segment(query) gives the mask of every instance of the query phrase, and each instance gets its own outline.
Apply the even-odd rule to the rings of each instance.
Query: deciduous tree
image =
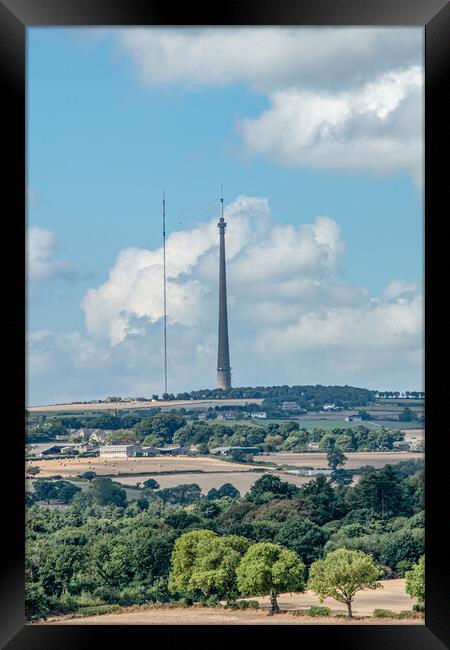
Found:
[[[423,606],[425,602],[425,556],[422,556],[417,564],[415,564],[413,568],[405,573],[406,581],[405,590],[412,597],[417,599],[419,605]]]
[[[315,591],[319,596],[322,603],[325,598],[330,597],[347,605],[348,616],[352,618],[352,602],[356,593],[361,590],[368,589],[377,589],[382,585],[376,581],[382,574],[381,568],[376,565],[371,556],[365,554],[360,551],[355,551],[344,549],[339,549],[327,554],[325,558],[318,560],[312,564],[307,588]]]
[[[278,594],[285,591],[300,592],[304,590],[304,566],[299,557],[294,552],[276,544],[264,542],[251,545],[236,570],[238,586],[243,596],[269,595],[271,603],[270,613],[275,613],[279,611],[277,599]]]

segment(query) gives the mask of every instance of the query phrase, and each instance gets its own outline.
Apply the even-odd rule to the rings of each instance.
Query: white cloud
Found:
[[[351,285],[339,276],[345,246],[339,226],[332,218],[323,216],[297,227],[272,222],[267,198],[240,196],[226,207],[227,233],[227,265],[231,358],[235,386],[253,384],[256,371],[261,383],[331,383],[393,388],[399,385],[413,389],[422,386],[423,293],[418,285],[394,279],[379,297],[370,296],[365,288]],[[121,252],[105,283],[88,291],[83,302],[88,336],[79,333],[61,334],[43,331],[29,337],[30,384],[33,388],[34,402],[39,401],[39,386],[52,386],[52,400],[96,398],[111,393],[126,395],[161,393],[163,372],[162,287],[161,250],[130,248]],[[218,251],[217,217],[191,230],[174,232],[167,240],[168,272],[168,314],[169,388],[174,392],[215,385]]]
[[[150,88],[164,86],[187,90],[236,84],[244,84],[254,91],[267,96],[269,108],[257,117],[241,117],[236,121],[248,154],[263,154],[275,163],[339,171],[359,171],[380,174],[408,171],[419,186],[423,183],[423,30],[411,28],[286,28],[262,27],[256,28],[175,28],[126,29],[114,32],[120,53],[130,57],[141,83]]]
[[[421,389],[423,364],[423,297],[420,285],[396,279],[388,284],[381,296],[370,296],[366,289],[345,282],[339,274],[345,247],[339,225],[331,218],[323,215],[297,227],[272,221],[270,207],[266,198],[241,196],[225,207],[230,340],[234,385],[253,385],[256,373],[261,384],[350,384],[376,388]],[[59,402],[69,399],[96,399],[110,394],[145,395],[162,392],[163,377],[162,276],[162,251],[130,248],[121,251],[105,283],[86,292],[83,304],[88,334],[39,331],[28,336],[29,404]],[[192,229],[173,233],[167,238],[168,284],[168,334],[169,390],[176,392],[215,385],[218,252],[217,217]]]
[[[423,73],[418,65],[401,70],[390,71],[361,86],[337,93],[290,88],[269,94],[270,108],[257,117],[240,120],[239,126],[248,152],[262,154],[279,163],[287,166],[298,165],[321,169],[332,169],[381,173],[406,170],[417,177],[421,168],[422,158],[422,103]]]
[[[128,334],[138,333],[141,329],[139,318],[151,323],[163,318],[163,287],[162,248],[152,251],[128,247],[120,253],[107,281],[96,289],[90,289],[83,300],[87,329],[91,335],[108,337],[112,345],[116,345],[124,340]],[[170,234],[166,243],[167,281],[167,294],[170,307],[168,314],[169,323],[195,327],[212,286],[210,281],[216,277],[216,264],[211,264],[216,256],[217,238],[217,223],[214,219],[189,231],[180,231]],[[267,200],[241,196],[226,208],[225,217],[233,219],[233,227],[227,240],[227,256],[231,261],[249,241],[252,235],[258,236],[266,226],[268,209]]]
[[[59,258],[59,250],[56,233],[53,231],[37,226],[28,227],[26,246],[27,274],[28,280],[34,283],[39,283],[58,278],[72,281],[76,275],[71,265],[67,262]]]
[[[269,27],[247,28],[147,28],[123,29],[114,32],[121,52],[131,57],[140,80],[146,86],[176,85],[182,88],[206,86],[220,86],[243,83],[262,93],[298,84],[308,87],[333,87],[357,83],[377,73],[399,65],[409,65],[420,62],[422,37],[421,29],[401,28],[291,28]]]

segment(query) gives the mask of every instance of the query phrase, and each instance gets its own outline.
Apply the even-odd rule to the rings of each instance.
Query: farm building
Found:
[[[190,451],[188,447],[170,446],[161,448],[148,446],[149,447],[141,447],[136,450],[139,455],[146,456],[159,456],[170,455],[174,456],[183,455],[189,455]]]
[[[189,448],[185,447],[175,446],[166,446],[168,447],[159,448],[155,448],[156,450],[158,455],[188,455],[189,453]]]
[[[93,449],[91,445],[71,443],[49,444],[42,444],[32,444],[28,453],[29,454],[38,457],[52,456],[60,454],[64,455],[71,454],[75,451],[79,453],[89,451]]]
[[[38,457],[41,457],[59,454],[61,451],[61,446],[59,445],[51,445],[51,446],[36,448],[32,445],[32,453]]]
[[[299,476],[306,476],[310,477],[323,475],[327,476],[332,474],[332,469],[315,469],[301,468],[294,470],[287,470],[287,473]]]
[[[136,449],[135,445],[107,445],[99,447],[100,454],[100,458],[127,458],[136,454]]]

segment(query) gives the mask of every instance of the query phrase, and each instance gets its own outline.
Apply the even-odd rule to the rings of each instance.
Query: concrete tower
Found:
[[[231,387],[231,374],[229,350],[228,330],[227,309],[226,274],[225,251],[225,233],[226,223],[223,216],[223,194],[221,200],[221,206],[222,214],[218,223],[220,242],[219,279],[219,316],[218,339],[217,383],[217,387],[228,391]]]

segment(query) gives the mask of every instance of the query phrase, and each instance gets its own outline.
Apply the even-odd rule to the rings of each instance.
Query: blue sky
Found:
[[[238,196],[266,199],[270,223],[259,246],[271,241],[271,232],[278,227],[298,229],[300,239],[317,217],[327,217],[337,229],[333,262],[305,269],[313,287],[333,282],[360,293],[338,304],[326,300],[326,291],[276,326],[268,321],[250,364],[244,359],[246,323],[232,316],[259,291],[230,285],[230,329],[236,340],[233,363],[237,383],[252,384],[255,372],[262,383],[357,383],[369,387],[421,389],[421,327],[411,309],[421,291],[423,271],[423,199],[421,179],[422,30],[353,30],[353,41],[328,32],[324,48],[323,30],[275,30],[275,35],[239,32],[247,44],[256,38],[247,59],[240,60],[236,30],[80,30],[32,28],[28,29],[27,160],[29,251],[40,264],[28,264],[29,403],[101,397],[111,393],[158,392],[162,374],[157,352],[161,323],[159,312],[130,306],[146,298],[121,285],[125,298],[103,317],[108,322],[126,312],[126,333],[113,340],[94,312],[112,286],[105,285],[121,251],[131,248],[156,252],[161,246],[161,193],[166,190],[168,234],[178,230],[182,238],[217,215],[221,183],[229,210],[229,237]],[[212,277],[202,276],[205,256],[217,252],[210,242],[193,263],[174,272],[172,337],[199,352],[185,358],[181,349],[172,351],[172,391],[214,385],[215,266],[208,266]],[[373,367],[373,358],[336,337],[299,348],[286,363],[285,351],[261,364],[267,331],[281,339],[313,318],[336,320],[329,309],[352,309],[359,327],[366,329],[363,303],[372,311],[379,300],[398,303],[414,321],[400,325],[385,344],[405,354],[394,354],[396,365]],[[202,299],[190,308],[202,310],[201,326],[175,317],[177,301],[187,288],[185,280],[203,288]],[[302,301],[302,293],[286,293],[286,303],[273,302],[273,309],[288,311]],[[229,261],[239,263],[258,242],[249,238]],[[300,48],[318,46],[323,60],[313,63]],[[87,360],[80,365],[80,347],[90,346],[95,378]],[[255,214],[238,214],[254,228],[261,206],[250,205]],[[157,293],[159,276],[149,270],[149,296]],[[145,369],[138,349],[154,349]],[[294,61],[298,55],[299,65],[286,70],[285,60]],[[323,109],[318,124],[304,126]],[[100,290],[85,307],[87,292]],[[360,52],[349,57],[347,42]],[[280,65],[280,75],[265,72]],[[385,57],[376,56],[382,41]],[[330,70],[340,54],[335,75]],[[274,266],[273,276],[285,281]]]

